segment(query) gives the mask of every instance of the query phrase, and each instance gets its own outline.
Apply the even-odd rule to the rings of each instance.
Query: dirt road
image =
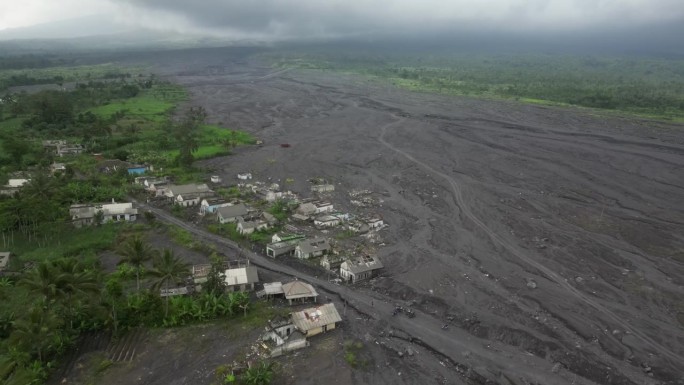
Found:
[[[229,50],[202,57],[194,55],[190,64],[182,57],[165,61],[158,70],[188,88],[192,97],[188,105],[204,105],[212,122],[250,131],[267,143],[262,147],[238,151],[236,155],[200,163],[228,181],[238,172],[250,170],[256,179],[279,182],[306,197],[309,177],[324,177],[335,182],[337,190],[332,199],[341,210],[356,212],[344,192],[356,188],[375,190],[383,199],[375,209],[390,225],[379,252],[386,266],[384,276],[371,284],[342,294],[381,325],[400,329],[495,383],[684,384],[684,206],[684,128],[680,125],[614,117],[578,109],[565,109],[408,92],[359,77],[310,71],[276,72],[247,56],[234,57]],[[388,318],[386,313],[396,301],[415,301],[421,313],[416,319]],[[269,269],[284,269],[288,267],[254,256],[256,262]],[[448,315],[455,321],[446,333],[440,327]],[[314,283],[332,292],[337,287],[313,278]],[[291,143],[291,148],[281,148],[277,143]],[[366,306],[373,297],[376,307]]]

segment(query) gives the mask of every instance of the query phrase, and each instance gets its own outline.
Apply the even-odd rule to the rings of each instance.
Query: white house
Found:
[[[384,226],[384,222],[382,218],[378,216],[371,216],[373,217],[368,217],[364,219],[364,222],[372,229],[376,229],[380,228]]]
[[[30,182],[30,179],[9,179],[8,183],[6,186],[6,187],[13,188],[18,188],[22,187],[26,184]]]
[[[214,214],[218,208],[223,207],[229,206],[232,204],[226,200],[222,198],[203,198],[200,204],[200,215],[206,215],[207,213]]]
[[[176,204],[186,207],[200,204],[202,198],[211,196],[215,193],[205,184],[187,184],[185,185],[169,185],[165,187],[164,195],[170,199]]]
[[[320,227],[333,227],[338,225],[341,223],[341,219],[335,216],[329,215],[323,215],[314,219],[314,222],[315,226]]]
[[[4,186],[0,191],[0,195],[12,196],[18,192],[23,186],[30,182],[30,179],[9,179],[8,184]]]
[[[108,204],[76,204],[70,206],[70,213],[73,225],[79,227],[95,224],[95,219],[100,211],[102,214],[102,223],[115,222],[133,221],[137,220],[138,209],[133,207],[132,203],[128,202],[122,203],[117,203],[113,202]]]
[[[260,219],[252,221],[247,221],[238,216],[237,223],[237,230],[240,234],[244,235],[248,235],[260,230],[269,228],[269,224],[265,221]]]
[[[315,201],[313,203],[315,207],[315,214],[319,214],[334,211],[333,204],[329,202],[325,201]]]

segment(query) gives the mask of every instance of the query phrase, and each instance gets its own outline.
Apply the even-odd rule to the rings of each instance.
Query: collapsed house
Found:
[[[260,339],[265,342],[270,341],[274,346],[270,348],[271,357],[277,357],[288,352],[300,349],[309,346],[309,344],[304,334],[295,327],[290,318],[278,316],[268,322],[268,325],[265,332]]]
[[[342,263],[347,257],[340,255],[331,254],[327,254],[322,257],[320,262],[321,266],[328,270],[333,271],[338,271]]]

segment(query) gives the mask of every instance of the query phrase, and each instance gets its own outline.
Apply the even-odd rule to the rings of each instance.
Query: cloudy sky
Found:
[[[439,33],[443,31],[472,30],[523,33],[570,33],[591,30],[603,30],[646,29],[663,25],[684,24],[684,0],[58,0],[0,0],[0,30],[23,27],[94,15],[107,20],[112,24],[133,28],[142,27],[152,29],[201,34],[230,38],[291,39],[313,37],[358,37],[413,33]],[[92,23],[78,32],[84,35],[106,32],[102,22],[103,31],[99,31],[97,24]],[[71,29],[79,29],[75,22]]]

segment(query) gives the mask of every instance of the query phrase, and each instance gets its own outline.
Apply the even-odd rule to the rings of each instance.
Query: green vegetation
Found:
[[[356,55],[351,57],[331,54],[305,55],[271,55],[270,59],[279,67],[340,71],[365,75],[371,80],[388,81],[399,87],[420,91],[491,98],[512,99],[527,103],[537,103],[557,105],[573,105],[628,113],[673,120],[684,120],[684,61],[680,59],[670,59],[545,55],[481,55],[423,56],[409,57]]]
[[[82,66],[72,66],[67,60],[50,60],[46,58],[35,57],[32,63],[27,56],[23,58],[0,58],[0,90],[15,86],[19,86],[43,84],[53,84],[61,86],[65,83],[86,81],[98,79],[111,79],[132,78],[131,72],[139,72],[141,69],[133,68],[123,69],[110,63],[105,64]]]
[[[235,384],[250,385],[268,385],[272,383],[274,374],[275,374],[276,364],[272,362],[260,361],[237,375],[230,365],[222,365],[216,368],[215,373],[217,382],[214,384],[221,385]]]
[[[0,104],[0,185],[10,178],[26,178],[31,180],[12,196],[0,195],[0,249],[12,251],[11,276],[0,279],[0,384],[38,384],[43,382],[65,352],[72,348],[81,333],[92,330],[110,330],[116,335],[135,327],[168,327],[239,315],[247,323],[252,307],[246,294],[225,293],[217,279],[204,292],[182,297],[161,297],[161,289],[169,290],[188,276],[188,269],[168,249],[161,253],[151,248],[143,236],[147,230],[161,228],[146,215],[148,225],[124,223],[102,224],[102,214],[92,227],[73,228],[69,211],[70,204],[123,201],[140,191],[122,161],[152,164],[175,176],[178,183],[197,180],[202,173],[192,168],[191,160],[228,153],[234,146],[255,142],[248,134],[202,123],[192,109],[177,122],[171,118],[176,106],[186,98],[184,89],[149,76],[135,76],[109,65],[72,68],[67,67],[51,68],[52,59],[28,58],[14,62],[0,58],[0,86],[59,83],[51,90],[3,95]],[[84,153],[57,157],[52,150],[43,148],[41,140],[65,140],[83,147]],[[101,269],[99,256],[104,251],[115,252],[123,257],[116,271],[108,274]],[[190,247],[199,247],[187,231],[170,226],[170,235],[177,243]],[[110,361],[102,360],[92,372],[95,376],[110,365]],[[49,166],[55,162],[66,164],[66,169],[52,173]],[[79,81],[64,90],[62,82]]]
[[[353,368],[365,367],[369,364],[367,361],[359,357],[364,347],[363,343],[359,341],[346,341],[344,345],[345,354],[344,355],[345,361]]]

